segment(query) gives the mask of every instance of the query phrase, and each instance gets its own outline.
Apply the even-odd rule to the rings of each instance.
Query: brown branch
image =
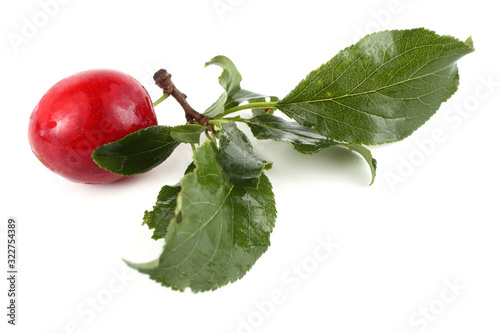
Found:
[[[210,118],[198,112],[191,107],[186,100],[187,96],[178,90],[173,83],[171,79],[171,74],[164,69],[161,69],[155,73],[153,77],[157,86],[158,86],[162,89],[164,94],[172,95],[182,107],[184,110],[187,121],[191,123],[191,122],[195,121],[201,125],[206,126]]]

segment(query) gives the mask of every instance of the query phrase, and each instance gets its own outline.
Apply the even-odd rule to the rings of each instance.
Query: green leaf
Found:
[[[150,229],[155,229],[152,238],[156,240],[164,238],[171,220],[176,216],[175,211],[176,207],[177,197],[181,189],[181,185],[175,186],[171,186],[165,185],[161,190],[158,196],[156,204],[152,211],[146,211],[144,215],[144,220],[143,224],[147,224]]]
[[[228,58],[224,56],[217,56],[205,64],[206,66],[213,65],[217,65],[224,69],[219,79],[219,83],[225,90],[216,102],[207,109],[203,114],[209,117],[214,118],[222,116],[225,110],[239,105],[244,102],[257,101],[265,101],[266,98],[276,103],[279,99],[277,97],[259,94],[247,90],[241,89],[240,84],[242,80],[241,75],[232,61]]]
[[[373,158],[370,150],[360,145],[352,144],[344,144],[344,146],[355,152],[356,152],[362,156],[368,164],[370,168],[372,179],[371,177],[371,181],[369,185],[372,185],[375,179],[376,175],[376,171],[377,163],[376,159]]]
[[[227,91],[228,95],[233,95],[240,90],[240,82],[242,81],[242,77],[235,65],[230,59],[224,56],[216,56],[204,65],[206,67],[210,65],[218,65],[224,70],[219,78],[219,82],[222,87]]]
[[[172,128],[171,133],[172,138],[179,142],[188,143],[194,143],[198,144],[200,140],[200,136],[206,129],[206,127],[196,124],[188,124],[184,125],[180,125]]]
[[[219,78],[219,83],[225,90],[216,102],[205,111],[204,114],[205,115],[212,118],[224,112],[225,105],[229,98],[239,92],[240,88],[240,83],[242,79],[241,75],[232,61],[228,58],[224,56],[217,56],[207,62],[205,66],[214,65],[218,65],[224,70]]]
[[[117,141],[100,146],[92,153],[92,157],[97,164],[102,168],[114,173],[128,176],[147,172],[164,162],[172,153],[180,143],[174,140],[170,135],[171,127],[165,126],[153,126],[139,130]]]
[[[259,140],[270,139],[276,141],[283,141],[288,143],[296,150],[305,154],[312,154],[332,147],[342,143],[327,138],[319,134],[308,128],[302,126],[296,122],[287,121],[279,117],[272,115],[261,115],[245,121],[245,122],[250,128],[254,136]]]
[[[277,141],[283,141],[288,143],[296,150],[302,153],[307,154],[318,153],[316,152],[336,146],[343,146],[360,154],[368,164],[370,168],[372,176],[370,186],[373,182],[376,174],[376,161],[372,156],[370,151],[361,145],[340,143],[322,136],[310,129],[302,126],[295,122],[286,121],[281,118],[271,115],[260,115],[244,122],[250,127],[252,132],[257,139],[269,139]]]
[[[191,162],[188,166],[186,170],[185,171],[184,175],[188,175],[186,174],[193,172],[196,166],[195,166],[194,162]]]
[[[233,122],[222,125],[220,135],[220,151],[221,167],[234,185],[244,187],[257,187],[262,173],[264,169],[270,169],[273,164],[257,157],[254,153],[253,148],[247,136],[237,128]]]
[[[304,126],[332,139],[349,143],[370,144],[378,144],[400,140],[408,136],[428,120],[447,99],[457,90],[459,82],[458,70],[455,62],[474,50],[471,38],[464,42],[449,36],[440,36],[430,30],[421,29],[384,31],[366,36],[356,44],[345,49],[328,62],[312,72],[288,95],[277,104],[277,108]]]
[[[149,229],[154,229],[154,232],[152,236],[153,239],[157,240],[165,237],[170,222],[175,216],[179,223],[182,219],[182,215],[176,215],[177,197],[182,187],[178,184],[173,186],[169,186],[167,185],[163,186],[157,198],[157,202],[151,211],[146,211],[143,218],[143,224],[148,225]],[[184,175],[186,175],[194,171],[195,167],[194,161],[187,166]]]
[[[217,148],[213,142],[207,141],[194,152],[195,170],[184,177],[180,184],[182,188],[177,200],[177,211],[182,217],[182,221],[172,220],[168,228],[164,250],[158,259],[145,264],[126,263],[132,267],[150,276],[153,280],[177,290],[188,288],[195,292],[213,290],[241,278],[267,249],[270,244],[270,234],[274,226],[276,215],[274,198],[271,185],[266,176],[262,174],[258,189],[236,187],[221,169],[220,160]]]

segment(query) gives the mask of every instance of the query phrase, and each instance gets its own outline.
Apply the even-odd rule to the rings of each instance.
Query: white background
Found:
[[[498,111],[500,73],[498,65],[498,13],[484,0],[471,2],[390,0],[332,2],[315,0],[297,2],[260,0],[136,1],[59,0],[57,7],[40,5],[50,0],[3,1],[0,6],[1,38],[1,132],[1,268],[5,272],[6,253],[5,236],[8,216],[18,219],[19,271],[18,326],[6,325],[7,279],[0,278],[1,331],[54,333],[71,332],[310,332],[499,332],[500,294],[500,223],[498,210],[499,166],[497,135],[500,118]],[[180,147],[164,165],[144,175],[111,185],[95,186],[71,183],[47,171],[30,151],[26,136],[29,115],[41,96],[57,81],[76,72],[94,68],[111,68],[127,72],[142,82],[155,100],[162,94],[150,78],[157,69],[165,67],[196,109],[203,110],[220,95],[219,68],[204,68],[204,63],[217,54],[229,55],[243,75],[243,88],[283,97],[312,70],[367,33],[377,30],[424,27],[465,40],[472,34],[477,51],[459,61],[461,80],[459,91],[425,125],[405,141],[371,149],[379,164],[377,180],[369,187],[369,170],[360,157],[340,149],[327,150],[313,156],[302,156],[282,142],[254,142],[257,154],[275,163],[268,175],[273,183],[279,213],[270,248],[242,280],[211,293],[173,292],[125,266],[121,257],[139,263],[156,258],[162,246],[141,223],[144,210],[152,208],[161,185],[177,183],[190,159],[190,147]],[[182,110],[170,99],[156,109],[160,123],[173,125],[183,123]],[[330,254],[317,246],[329,241],[340,244]],[[22,29],[30,21],[40,26],[30,34]],[[14,34],[26,39],[15,47],[9,40]],[[225,12],[217,11],[215,5],[227,4]]]

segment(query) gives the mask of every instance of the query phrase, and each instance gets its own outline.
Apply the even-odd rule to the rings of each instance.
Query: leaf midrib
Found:
[[[149,154],[156,151],[157,150],[162,149],[172,144],[179,143],[176,141],[170,141],[166,143],[152,149],[139,152],[130,154],[125,154],[110,156],[100,156],[101,159],[114,159],[123,157],[127,157],[140,155]]]
[[[193,232],[192,232],[190,236],[180,243],[174,248],[170,251],[170,254],[174,252],[182,246],[188,241],[196,234],[200,232],[212,221],[222,208],[223,207],[225,202],[228,198],[232,192],[233,188],[234,190],[234,185],[233,185],[229,188],[228,192],[217,209],[211,217],[199,228]],[[181,264],[179,263],[178,265],[172,266],[168,266],[171,267],[176,267]],[[192,202],[191,205],[195,203],[197,202]],[[183,261],[187,260],[188,256]]]
[[[256,123],[250,120],[244,122],[262,127],[272,131],[281,131],[290,134],[295,135],[302,138],[311,139],[322,140],[334,142],[334,141],[330,139],[325,137],[321,137],[315,138],[287,130],[275,127],[270,127],[265,125],[261,123]],[[277,121],[271,121],[270,124],[279,124],[279,122]],[[315,132],[311,130],[313,132],[310,134],[315,134],[319,136],[321,136]]]
[[[365,95],[373,93],[377,93],[381,90],[385,89],[401,84],[406,83],[412,80],[421,79],[431,75],[435,75],[440,72],[445,70],[455,65],[454,63],[448,66],[443,67],[438,70],[421,76],[415,77],[410,78],[405,80],[399,81],[389,85],[384,86],[374,89],[353,94],[349,93],[339,96],[333,96],[330,98],[325,98],[312,100],[305,100],[298,102],[288,102],[284,103],[278,102],[278,106],[290,105],[307,104],[317,103],[322,102],[329,101],[333,101],[344,98],[356,96]],[[417,99],[425,95],[406,98],[409,99]],[[394,98],[390,96],[382,95],[391,98]],[[377,116],[373,114],[369,115]]]

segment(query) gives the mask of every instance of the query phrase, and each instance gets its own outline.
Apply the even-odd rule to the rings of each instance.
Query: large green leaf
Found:
[[[115,142],[109,143],[97,148],[91,155],[94,160],[100,167],[117,174],[128,176],[147,172],[164,162],[172,153],[180,143],[173,139],[170,134],[171,127],[167,126],[153,126],[139,130]]]
[[[273,164],[257,157],[254,153],[253,148],[247,136],[237,128],[234,123],[227,123],[222,126],[220,134],[220,150],[221,166],[223,170],[228,176],[234,185],[245,187],[250,187],[257,188],[260,177],[264,169],[270,169]]]
[[[444,101],[454,94],[458,87],[459,79],[456,61],[474,50],[471,38],[464,42],[449,36],[442,36],[420,27],[419,29],[385,31],[372,34],[365,37],[356,44],[345,49],[328,62],[312,72],[288,95],[277,104],[277,108],[304,126],[308,127],[327,137],[348,143],[377,144],[401,140],[412,133],[431,117]]]
[[[344,146],[361,155],[369,165],[372,177],[370,185],[373,183],[376,173],[376,161],[372,156],[370,151],[361,145],[341,143],[322,136],[312,130],[292,121],[285,121],[284,119],[271,115],[260,115],[244,121],[250,127],[252,132],[257,139],[269,139],[277,141],[281,141],[289,143],[293,148],[299,152],[306,154],[316,153],[322,150],[337,146]]]
[[[241,278],[267,249],[270,244],[270,234],[274,226],[276,215],[274,198],[271,185],[266,176],[262,174],[258,189],[237,187],[229,179],[222,170],[218,150],[213,142],[207,141],[194,152],[195,170],[185,176],[181,182],[182,188],[177,201],[177,213],[182,215],[182,220],[178,221],[173,217],[167,231],[164,251],[158,259],[145,264],[127,264],[150,276],[153,280],[177,290],[188,288],[195,292],[213,290]]]

